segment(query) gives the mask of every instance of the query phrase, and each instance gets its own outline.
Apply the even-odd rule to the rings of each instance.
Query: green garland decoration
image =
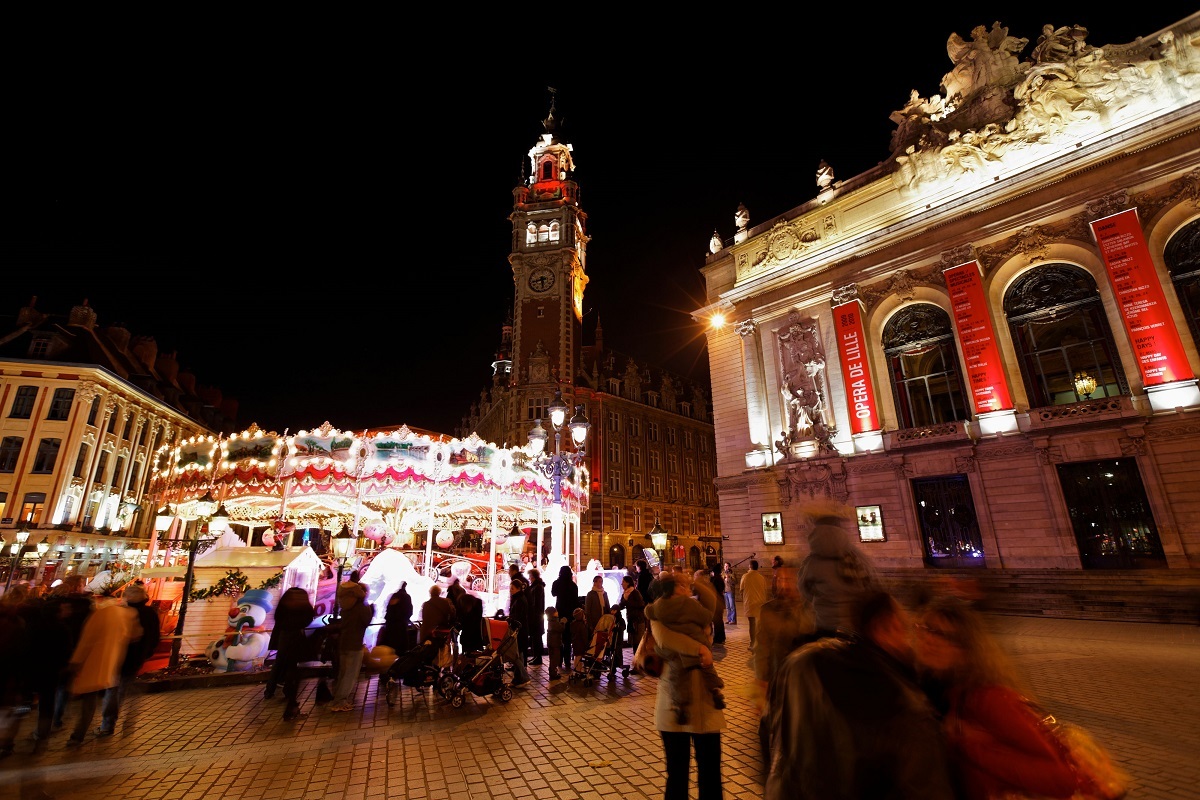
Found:
[[[206,589],[193,590],[189,596],[189,601],[210,600],[222,596],[237,597],[245,593],[250,587],[249,577],[236,568],[228,571],[222,579]],[[257,588],[262,589],[270,589],[278,587],[281,583],[285,572],[281,570],[273,576],[263,581]]]
[[[220,596],[236,597],[244,593],[249,587],[249,580],[247,576],[236,568],[228,571],[222,579],[205,589],[193,590],[189,596],[189,601],[210,600]]]
[[[258,589],[270,589],[277,588],[281,583],[285,572],[281,570],[272,577],[265,580],[259,585]]]

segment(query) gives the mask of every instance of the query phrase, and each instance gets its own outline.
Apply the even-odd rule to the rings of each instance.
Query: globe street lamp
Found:
[[[15,540],[10,546],[10,551],[12,558],[9,571],[5,585],[5,594],[8,591],[11,585],[14,572],[17,570],[27,541],[30,535],[27,522],[23,522],[15,534]]]
[[[340,610],[336,590],[341,585],[344,567],[349,563],[354,552],[357,541],[350,531],[348,525],[344,523],[338,535],[333,538],[331,544],[337,563],[337,574],[333,610],[333,619],[338,620]]]
[[[565,562],[566,554],[563,518],[562,482],[573,478],[576,468],[586,458],[586,440],[590,426],[583,405],[575,405],[575,416],[566,424],[567,405],[563,399],[561,389],[557,389],[553,401],[549,407],[549,421],[554,432],[554,453],[545,453],[548,435],[541,425],[541,419],[535,420],[535,427],[528,433],[529,447],[532,455],[531,466],[543,473],[552,481],[551,531],[551,549],[547,569],[553,574],[558,567]],[[564,452],[562,446],[562,431],[565,424],[569,429],[574,450]]]

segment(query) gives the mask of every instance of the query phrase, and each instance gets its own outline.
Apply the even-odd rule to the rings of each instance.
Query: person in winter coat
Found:
[[[120,679],[117,685],[108,689],[104,694],[101,709],[101,722],[97,736],[108,736],[114,733],[118,715],[128,683],[134,679],[146,661],[155,651],[161,640],[161,623],[157,613],[148,606],[148,593],[140,581],[126,587],[123,593],[123,601],[135,611],[142,635],[129,643],[120,672]]]
[[[282,683],[286,705],[283,715],[284,720],[290,720],[299,715],[299,663],[304,660],[308,650],[308,638],[305,632],[315,618],[316,613],[307,591],[296,585],[286,590],[281,596],[274,614],[274,627],[271,637],[271,645],[277,652],[271,680]],[[274,683],[268,685],[268,692],[273,690]]]
[[[627,646],[636,651],[644,632],[646,621],[644,613],[646,602],[643,596],[636,586],[637,580],[633,575],[627,575],[622,578],[622,596],[617,607],[626,613],[626,630]]]
[[[454,625],[456,618],[456,611],[452,603],[446,598],[442,596],[442,590],[440,586],[435,584],[430,588],[429,598],[422,606],[419,633],[419,644],[434,641],[437,631],[450,629]]]
[[[530,613],[529,631],[530,663],[537,666],[541,666],[544,653],[543,638],[545,634],[545,618],[540,611],[545,608],[546,602],[545,590],[546,586],[539,569],[534,568],[528,571],[529,586],[527,590]]]
[[[697,570],[693,577],[693,584],[704,582],[713,587],[716,599],[712,623],[712,644],[724,644],[726,640],[726,635],[724,623],[726,612],[724,602],[724,581],[720,577],[718,568],[714,567]]]
[[[726,727],[723,712],[714,706],[714,694],[704,686],[701,669],[686,669],[681,666],[685,658],[706,668],[714,664],[711,649],[685,633],[674,631],[651,612],[657,600],[646,608],[646,615],[658,650],[673,655],[664,659],[664,671],[656,684],[655,725],[662,740],[666,773],[664,800],[687,800],[690,766],[693,749],[697,766],[698,800],[720,800],[723,796],[721,762],[721,731]],[[689,682],[687,695],[691,701],[683,709],[685,720],[681,722],[675,711],[671,687],[683,681]],[[673,597],[675,590],[686,596],[687,589],[674,589],[675,577],[658,579],[664,590],[670,582]],[[667,597],[667,593],[658,593],[659,598]]]
[[[589,642],[599,620],[609,603],[604,588],[602,575],[595,575],[592,581],[592,585],[585,598],[584,609],[589,631]]]
[[[459,639],[462,652],[466,653],[482,651],[485,647],[485,636],[483,626],[483,603],[480,598],[464,590],[457,600],[456,607],[456,616],[460,630]]]
[[[10,647],[3,643],[5,637],[0,633],[0,661],[9,657],[23,659],[29,688],[37,698],[37,717],[33,748],[35,753],[44,750],[52,730],[52,721],[55,710],[57,690],[67,672],[74,645],[72,634],[62,616],[63,608],[54,596],[38,598],[31,595],[21,607],[21,615],[25,621],[25,647],[23,651],[16,642]],[[0,731],[0,756],[11,745],[20,716],[10,715],[13,731],[7,738]],[[0,610],[0,630],[10,621],[5,612]]]
[[[560,670],[562,647],[566,632],[567,624],[558,614],[557,609],[553,606],[546,606],[545,613],[546,640],[549,660],[549,678],[556,681],[560,676]]]
[[[852,510],[837,504],[809,504],[805,511],[813,523],[808,533],[809,552],[800,568],[800,591],[813,606],[817,637],[833,636],[841,632],[854,632],[852,609],[864,595],[879,588],[875,570],[871,561],[856,545],[851,535]]]
[[[555,598],[555,606],[560,618],[569,626],[574,618],[574,612],[578,607],[579,593],[570,566],[562,565],[559,571],[559,576],[551,583],[551,593]],[[571,670],[573,642],[571,635],[564,636],[561,668]]]
[[[412,598],[407,591],[407,581],[403,581],[396,591],[389,597],[385,611],[385,619],[382,633],[377,643],[390,647],[398,654],[406,653],[412,646],[408,633],[414,609]]]
[[[642,597],[648,604],[651,600],[649,592],[655,577],[648,563],[645,559],[638,559],[635,563],[637,574],[637,588]]]
[[[508,617],[510,626],[517,625],[516,636],[519,654],[514,663],[514,679],[511,685],[513,689],[528,684],[529,678],[525,667],[529,644],[529,620],[532,610],[529,603],[528,586],[523,579],[519,578],[510,581],[510,612]]]
[[[353,699],[362,665],[364,650],[364,637],[373,617],[373,607],[365,602],[366,593],[360,582],[348,581],[338,586],[337,601],[340,608],[339,618],[331,624],[337,630],[338,644],[338,656],[337,671],[330,710],[336,712],[353,710]]]
[[[94,595],[85,589],[86,581],[83,575],[76,574],[67,576],[60,585],[52,590],[49,599],[55,607],[67,631],[68,639],[68,652],[72,653],[80,639],[84,625],[94,608]],[[52,725],[55,730],[63,727],[63,715],[71,695],[70,690],[71,676],[69,667],[65,667],[60,674],[60,681],[55,694]]]
[[[753,558],[749,563],[749,569],[740,582],[740,590],[743,596],[745,614],[749,621],[749,629],[750,649],[753,653],[757,640],[757,625],[759,613],[762,606],[768,599],[769,587],[768,581],[759,569],[759,562]]]
[[[29,630],[26,614],[22,612],[28,601],[25,584],[17,584],[0,596],[0,759],[13,753],[13,747],[20,716],[15,710],[27,683],[27,671],[30,653]]]
[[[69,746],[81,746],[94,716],[98,702],[105,691],[116,686],[120,680],[120,673],[130,643],[141,638],[142,634],[136,611],[120,599],[105,598],[97,602],[95,610],[88,616],[72,655],[69,666],[72,676],[70,687],[71,695],[80,699],[80,714],[68,742]]]

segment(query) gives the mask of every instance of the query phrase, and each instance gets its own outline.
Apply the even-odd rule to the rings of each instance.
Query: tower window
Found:
[[[554,180],[554,162],[550,159],[546,159],[541,166],[541,180]]]

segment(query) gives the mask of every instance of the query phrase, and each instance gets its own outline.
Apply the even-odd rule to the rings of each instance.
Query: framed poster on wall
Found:
[[[857,520],[860,538],[861,542],[873,542],[886,540],[882,522],[882,515],[880,507],[876,506],[860,506],[856,507]]]
[[[762,525],[763,539],[765,544],[783,544],[782,529],[782,521],[780,512],[768,512],[762,514]]]

